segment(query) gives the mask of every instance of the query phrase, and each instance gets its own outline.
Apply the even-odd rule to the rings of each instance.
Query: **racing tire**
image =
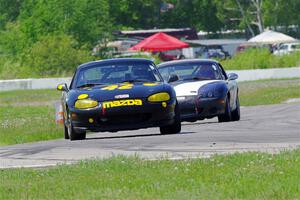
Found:
[[[226,100],[225,109],[225,113],[218,116],[218,122],[227,122],[231,121],[231,115],[230,102],[229,98],[227,95],[225,102]]]
[[[68,112],[68,118],[69,124],[68,122],[67,130],[68,136],[71,141],[76,140],[82,140],[86,138],[86,131],[75,131],[74,127],[73,126],[70,114]]]
[[[171,125],[160,127],[160,132],[162,135],[173,134],[180,133],[181,129],[181,125],[180,112],[179,108],[178,103],[176,103],[175,110],[175,117],[174,121]]]
[[[232,110],[231,116],[231,120],[234,121],[239,121],[240,119],[240,107],[239,98],[237,95],[236,102],[236,108],[233,112]]]
[[[68,129],[66,125],[64,123],[64,138],[66,139],[70,139],[69,136]]]

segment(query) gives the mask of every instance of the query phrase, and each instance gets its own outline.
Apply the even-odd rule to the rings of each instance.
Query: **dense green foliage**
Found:
[[[300,25],[300,16],[298,12],[300,8],[300,0],[235,0],[215,0],[216,5],[218,11],[217,15],[223,24],[227,29],[235,29],[245,28],[249,32],[253,31],[256,34],[259,28],[259,23],[258,18],[261,17],[261,23],[260,21],[262,27],[272,27],[281,26],[284,28],[283,30],[294,36],[300,36],[298,31],[298,35],[292,31],[288,32],[287,27],[290,25]]]
[[[14,7],[15,1],[8,2],[4,0],[0,5],[0,10],[3,11],[0,15],[0,49],[1,53],[0,64],[0,78],[27,77],[38,77],[52,75],[62,76],[62,72],[72,72],[77,65],[96,58],[91,56],[91,48],[99,41],[109,39],[112,31],[112,23],[110,19],[108,1],[104,0],[99,0],[95,1],[91,0],[74,1],[70,0],[63,1],[59,0],[43,1],[45,0],[29,0],[17,1],[21,5]],[[8,77],[5,76],[9,73],[11,67],[14,73]]]
[[[127,199],[213,199],[272,199],[276,200],[289,199],[299,199],[300,193],[299,185],[300,175],[299,171],[300,159],[300,149],[292,151],[287,151],[276,154],[258,153],[256,152],[230,155],[214,156],[210,158],[179,160],[175,161],[164,159],[154,161],[144,160],[137,157],[129,157],[117,156],[109,159],[101,160],[83,161],[73,165],[61,165],[56,167],[43,169],[5,169],[0,171],[0,199],[7,199]]]
[[[86,62],[92,60],[92,56],[89,56],[87,51],[81,48],[76,48],[77,43],[74,39],[69,36],[63,35],[58,36],[46,36],[40,39],[38,42],[34,43],[32,47],[27,51],[25,60],[27,64],[31,67],[33,73],[31,74],[36,74],[42,77],[45,77],[54,74],[61,74],[66,71],[73,71],[75,66],[82,62]]]
[[[112,30],[162,28],[175,28],[190,27],[212,33],[226,29],[249,29],[257,31],[254,13],[255,13],[254,1],[229,0],[105,0],[11,0],[0,0],[0,79],[33,77],[70,75],[75,66],[86,61],[106,57],[106,43],[113,38]],[[300,25],[300,16],[298,11],[300,7],[300,0],[259,0],[261,4],[261,17],[265,26],[282,26],[286,31],[289,25]],[[93,47],[98,44],[102,47],[99,53],[100,57],[91,56]],[[242,15],[241,9],[247,14]]]

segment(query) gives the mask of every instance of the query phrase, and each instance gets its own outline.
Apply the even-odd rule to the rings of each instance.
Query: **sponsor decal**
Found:
[[[186,97],[184,96],[179,96],[181,97],[177,97],[177,100],[185,100]]]
[[[142,100],[140,99],[127,99],[125,100],[119,100],[103,102],[102,105],[104,109],[109,108],[117,107],[130,106],[142,106]]]
[[[129,98],[129,94],[119,94],[121,95],[116,95],[115,97],[116,99],[120,99]]]

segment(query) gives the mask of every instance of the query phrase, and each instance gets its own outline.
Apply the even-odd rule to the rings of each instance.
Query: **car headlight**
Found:
[[[170,95],[166,92],[160,92],[162,93],[157,93],[152,95],[148,97],[148,101],[151,102],[161,102],[170,100]]]
[[[214,97],[214,93],[211,91],[201,91],[201,93],[199,93],[199,96],[202,98],[210,98]]]
[[[198,93],[200,98],[219,98],[224,96],[226,92],[226,88],[222,85],[210,85],[203,87],[199,89]]]
[[[94,100],[86,99],[79,99],[81,100],[77,100],[75,103],[75,108],[80,109],[84,109],[93,108],[97,106],[98,104],[98,102]]]

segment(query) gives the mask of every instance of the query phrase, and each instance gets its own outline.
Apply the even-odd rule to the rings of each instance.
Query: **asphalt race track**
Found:
[[[71,163],[82,159],[99,158],[105,158],[114,155],[133,155],[137,154],[143,158],[152,159],[156,159],[166,157],[173,159],[200,157],[206,157],[218,153],[223,154],[228,153],[250,151],[261,151],[275,153],[285,149],[290,149],[300,147],[300,103],[285,104],[264,106],[246,107],[241,107],[241,121],[236,122],[218,123],[216,118],[210,120],[200,121],[193,123],[184,123],[182,127],[182,133],[174,135],[160,135],[158,128],[145,129],[134,131],[128,131],[113,133],[105,133],[87,134],[87,140],[81,141],[71,141],[62,139],[49,141],[9,146],[0,147],[0,168],[19,167],[37,167],[52,166],[61,163]]]

